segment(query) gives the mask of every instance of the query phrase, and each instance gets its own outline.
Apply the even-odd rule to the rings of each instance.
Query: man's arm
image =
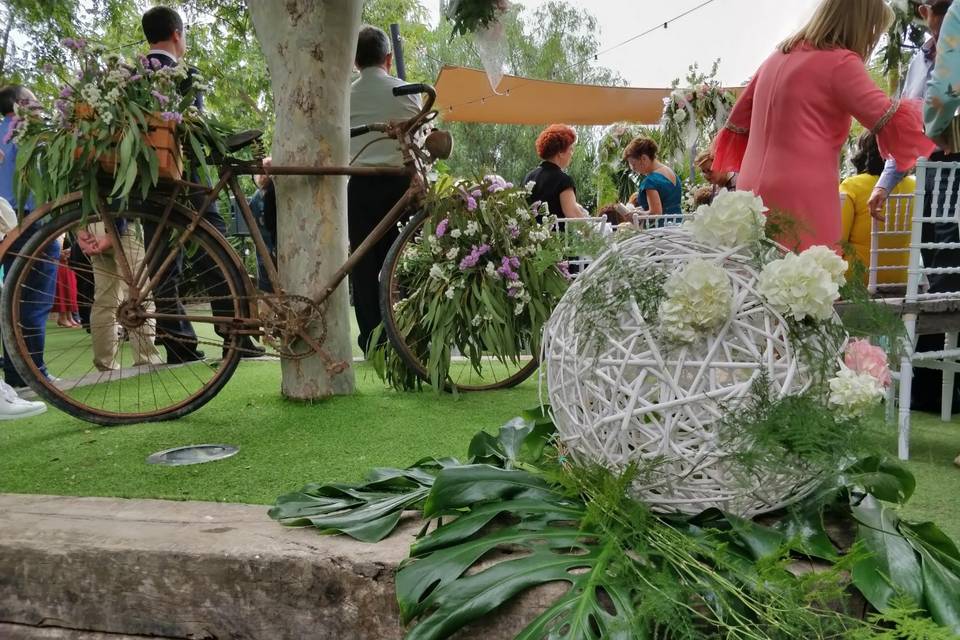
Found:
[[[882,173],[868,201],[868,209],[872,217],[883,220],[883,210],[888,196],[906,176],[906,172],[897,171],[895,159],[887,159]]]

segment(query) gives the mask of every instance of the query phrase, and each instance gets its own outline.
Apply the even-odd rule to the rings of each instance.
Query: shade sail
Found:
[[[561,123],[576,125],[603,125],[621,122],[648,124],[659,124],[664,100],[672,90],[664,88],[642,88],[583,85],[541,80],[505,75],[498,88],[499,96],[493,93],[486,75],[482,70],[444,65],[437,79],[437,109],[446,121],[534,125]]]

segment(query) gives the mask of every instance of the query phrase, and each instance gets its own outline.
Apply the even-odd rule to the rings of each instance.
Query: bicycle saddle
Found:
[[[259,130],[248,130],[229,135],[224,142],[226,150],[231,153],[238,151],[254,143],[262,137],[263,132]]]

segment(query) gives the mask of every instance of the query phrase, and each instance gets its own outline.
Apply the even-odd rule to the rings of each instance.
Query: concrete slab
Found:
[[[0,624],[34,629],[39,634],[51,632],[44,627],[117,635],[184,639],[355,640],[386,640],[402,638],[394,592],[393,571],[405,557],[420,523],[411,517],[387,540],[372,546],[343,537],[319,536],[315,530],[281,527],[266,516],[266,507],[249,505],[0,494]],[[535,590],[487,623],[460,634],[459,638],[509,639],[550,604],[558,589]],[[100,636],[25,635],[22,628],[10,638],[101,640]]]

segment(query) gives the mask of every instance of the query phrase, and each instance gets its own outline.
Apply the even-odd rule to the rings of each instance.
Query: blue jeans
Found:
[[[58,262],[60,255],[60,242],[53,242],[44,251],[44,262],[36,261],[20,289],[20,315],[18,321],[22,328],[25,342],[34,362],[44,375],[47,375],[44,358],[46,323],[54,301]],[[14,242],[3,261],[4,283],[7,282],[15,256],[38,229],[38,225],[28,229]],[[3,364],[4,377],[7,384],[15,387],[26,386],[25,382],[14,367],[9,357],[5,357]],[[4,353],[15,350],[4,341]]]

